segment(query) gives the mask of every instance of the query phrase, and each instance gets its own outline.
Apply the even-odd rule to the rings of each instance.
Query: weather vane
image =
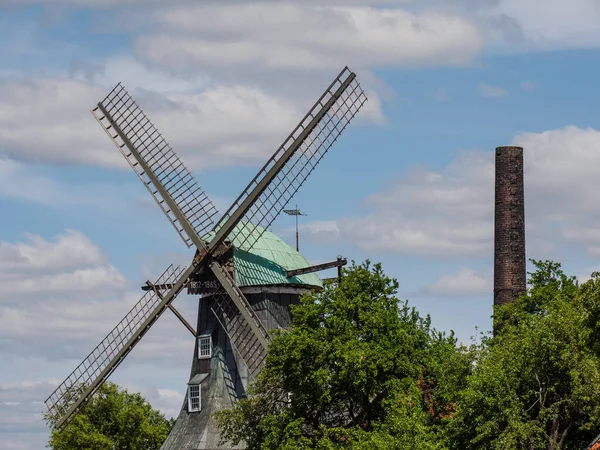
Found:
[[[285,213],[292,216],[295,216],[296,241],[296,251],[299,251],[299,239],[298,220],[298,216],[307,216],[307,214],[301,213],[300,209],[299,211],[297,204],[295,209],[289,209],[282,211]]]

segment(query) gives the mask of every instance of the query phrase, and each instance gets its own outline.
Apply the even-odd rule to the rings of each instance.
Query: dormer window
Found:
[[[200,412],[202,409],[201,395],[202,389],[202,383],[208,376],[208,374],[197,374],[188,382],[187,403],[187,408],[189,413],[196,412]]]
[[[188,391],[188,412],[197,412],[201,411],[201,385],[190,385]]]
[[[198,337],[198,359],[207,359],[212,357],[212,339],[211,334],[204,334]]]

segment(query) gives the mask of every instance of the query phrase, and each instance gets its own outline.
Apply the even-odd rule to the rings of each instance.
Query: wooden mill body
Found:
[[[194,346],[189,383],[200,384],[201,412],[188,412],[188,396],[186,396],[174,427],[161,449],[166,450],[195,449],[228,449],[230,445],[220,446],[218,429],[215,421],[211,416],[214,412],[231,406],[244,395],[250,381],[248,369],[238,350],[233,345],[219,320],[227,320],[226,327],[235,329],[231,324],[242,320],[238,311],[217,318],[212,309],[214,300],[210,292],[199,299],[197,326],[199,336],[212,336],[212,357],[203,359],[199,358],[198,344]],[[235,280],[266,329],[288,328],[291,323],[290,305],[297,304],[301,295],[310,291],[322,289],[322,282],[317,274],[313,273],[287,278],[285,271],[309,266],[308,261],[294,249],[267,230],[249,253],[234,248],[228,265],[233,272]],[[243,342],[252,342],[249,337]]]

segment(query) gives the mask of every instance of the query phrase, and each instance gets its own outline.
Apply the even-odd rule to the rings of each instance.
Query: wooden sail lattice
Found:
[[[156,309],[162,299],[153,291],[148,291],[130,310],[124,317],[54,391],[45,401],[45,403],[52,418],[58,421],[67,413],[73,402],[80,398],[93,381],[97,379],[106,368],[112,363],[111,373],[119,365],[113,363],[114,359],[134,334]],[[170,265],[157,280],[155,284],[174,284],[181,276],[185,270],[185,267]],[[94,395],[91,391],[88,396]],[[103,378],[107,378],[108,374]]]
[[[241,224],[229,235],[228,240],[236,242],[236,247],[248,252],[286,206],[345,128],[367,100],[365,93],[356,79],[355,74],[346,67],[327,89],[302,120],[254,178],[225,214],[226,221],[219,222],[215,227],[217,241],[219,237],[220,229],[227,226],[227,221]],[[250,204],[241,218],[235,216],[237,212],[244,209],[245,204]],[[268,176],[274,172],[274,177]]]
[[[212,294],[211,311],[229,338],[236,358],[246,367],[249,380],[255,379],[264,363],[269,337],[265,327],[229,272],[219,265],[216,257],[228,250],[229,240],[242,250],[249,251],[286,206],[367,99],[354,74],[346,66],[294,130],[246,188],[219,222],[215,225],[216,208],[172,149],[138,105],[120,83],[93,109],[92,113],[156,201],[187,246],[197,246],[198,252],[188,269],[170,266],[154,284],[148,283],[150,289],[119,323],[48,398],[46,404],[57,428],[61,428],[85,404],[128,354],[160,316],[191,278],[205,270],[212,270],[219,283]],[[203,239],[212,228],[212,239],[208,243]]]
[[[206,194],[171,147],[120,82],[92,112],[95,117],[151,194],[187,246],[191,247],[194,243],[194,235],[203,236],[213,225],[217,210]],[[173,200],[188,223],[182,223],[168,203],[167,195]],[[186,230],[188,224],[194,231]],[[158,178],[153,181],[152,176]]]
[[[250,326],[225,290],[221,288],[211,295],[211,310],[219,323],[229,338],[233,349],[239,356],[248,370],[248,375],[250,380],[254,380],[262,368],[266,355],[266,350]]]

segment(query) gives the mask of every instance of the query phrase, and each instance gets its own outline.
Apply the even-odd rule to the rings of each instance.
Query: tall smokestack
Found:
[[[524,212],[523,147],[497,147],[496,151],[495,182],[495,235],[494,258],[494,305],[500,305],[512,302],[526,289],[525,221]]]

